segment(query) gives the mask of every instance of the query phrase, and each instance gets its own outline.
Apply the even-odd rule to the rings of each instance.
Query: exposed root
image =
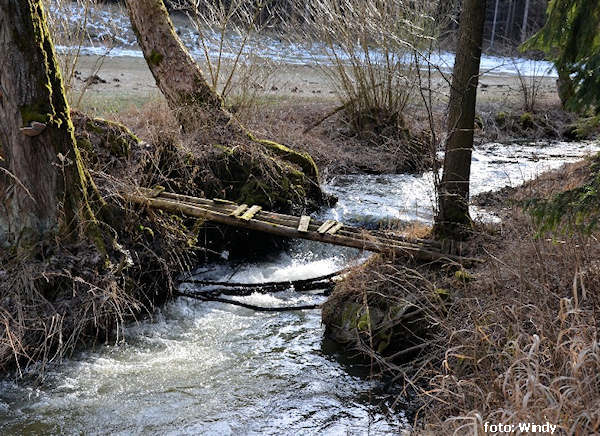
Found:
[[[98,232],[79,235],[83,242],[78,245],[67,245],[61,241],[46,241],[41,249],[42,257],[10,259],[10,254],[0,261],[0,327],[0,372],[15,368],[22,375],[26,368],[38,369],[41,374],[46,364],[57,360],[83,343],[120,339],[123,323],[148,313],[173,295],[177,275],[198,265],[201,256],[224,249],[224,240],[233,245],[237,240],[216,227],[205,226],[203,221],[148,209],[128,201],[121,193],[161,185],[173,191],[197,197],[218,197],[258,204],[280,211],[314,209],[320,200],[302,169],[303,162],[312,163],[306,167],[316,177],[314,162],[300,159],[304,155],[288,150],[250,142],[217,144],[203,141],[197,136],[186,143],[171,116],[155,110],[150,128],[149,117],[145,117],[147,142],[143,142],[122,124],[73,113],[77,139],[91,189],[90,204],[97,221]],[[289,163],[280,157],[285,156],[295,163]]]
[[[133,292],[127,288],[126,275],[118,265],[106,268],[94,245],[82,245],[68,249],[64,247],[56,252],[46,252],[44,259],[22,258],[2,262],[4,270],[0,271],[0,293],[1,297],[0,304],[0,369],[5,370],[10,367],[15,367],[18,375],[22,375],[29,366],[41,374],[45,365],[74,350],[78,344],[113,337],[117,340],[121,337],[121,330],[126,320],[145,309]]]

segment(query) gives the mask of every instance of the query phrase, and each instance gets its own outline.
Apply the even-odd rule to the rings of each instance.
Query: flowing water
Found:
[[[42,386],[4,381],[0,386],[0,434],[204,434],[210,435],[247,434],[397,434],[408,425],[401,411],[390,411],[394,398],[380,382],[368,379],[368,369],[345,361],[324,340],[319,311],[264,313],[217,303],[205,303],[181,298],[165,306],[153,319],[127,328],[125,342],[79,353],[62,363],[50,368],[47,382]],[[431,221],[431,174],[422,175],[338,176],[326,188],[340,197],[340,204],[323,215],[367,224],[372,220],[394,218]],[[297,242],[287,251],[268,258],[240,264],[223,263],[204,266],[197,274],[208,279],[254,282],[286,280],[318,276],[364,260],[366,255],[357,251],[310,242]],[[551,145],[509,146],[490,144],[480,147],[474,155],[472,188],[475,193],[520,183],[543,171],[573,160],[598,148],[596,144],[556,144]],[[298,305],[322,301],[324,297],[296,293],[291,290],[284,294],[243,296],[244,301],[263,306]]]

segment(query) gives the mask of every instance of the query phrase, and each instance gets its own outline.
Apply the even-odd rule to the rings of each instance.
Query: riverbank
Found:
[[[203,261],[236,255],[240,250],[245,255],[276,247],[276,242],[267,236],[253,243],[251,249],[244,248],[252,237],[250,233],[208,225],[203,221],[157,211],[131,200],[140,188],[165,188],[183,195],[225,199],[259,205],[267,210],[310,213],[320,207],[326,199],[317,184],[305,174],[299,164],[286,161],[267,146],[231,143],[230,138],[214,135],[210,144],[200,135],[183,135],[170,110],[163,106],[160,111],[147,114],[143,140],[121,123],[88,116],[80,112],[71,112],[75,136],[85,173],[90,181],[90,206],[98,232],[83,226],[76,236],[55,234],[26,250],[9,249],[0,253],[0,322],[4,327],[0,337],[0,374],[14,373],[18,377],[30,374],[43,376],[47,365],[60,360],[82,346],[89,346],[99,341],[119,341],[127,324],[150,315],[172,297],[180,274],[191,271]],[[11,184],[2,180],[0,198],[10,192]]]
[[[111,247],[122,256],[118,259],[99,256],[88,247],[57,246],[42,250],[41,260],[19,259],[20,264],[6,264],[2,294],[19,285],[15,300],[5,301],[7,326],[2,358],[6,368],[13,359],[21,376],[20,362],[41,368],[84,343],[116,340],[126,324],[143,313],[153,313],[158,306],[169,300],[178,272],[187,271],[200,264],[203,253],[231,260],[235,251],[265,242],[248,235],[232,235],[226,230],[129,205],[121,195],[123,189],[161,186],[175,192],[196,196],[221,197],[274,209],[308,213],[320,201],[304,197],[308,187],[298,168],[281,162],[260,147],[246,147],[222,137],[206,139],[200,131],[197,136],[183,134],[142,65],[129,66],[130,60],[107,58],[106,63],[113,66],[89,78],[77,72],[71,95],[84,85],[87,92],[79,102],[87,111],[119,121],[135,130],[141,142],[124,127],[75,113],[79,143],[98,197],[109,200],[99,208],[103,221],[115,235]],[[241,96],[250,88],[257,91],[247,99],[227,100],[228,106],[258,135],[275,139],[315,155],[327,181],[345,174],[378,174],[383,181],[389,174],[425,178],[437,156],[439,143],[432,133],[443,131],[445,103],[437,100],[430,117],[420,108],[418,95],[409,101],[405,114],[391,126],[392,130],[354,132],[343,110],[324,118],[339,103],[321,72],[305,65],[287,65],[278,72],[286,87],[249,82],[242,83]],[[345,281],[322,312],[329,332],[340,320],[351,328],[350,343],[356,336],[363,350],[394,377],[414,367],[422,351],[430,347],[447,350],[435,337],[461,286],[471,283],[480,269],[466,270],[455,265],[444,268],[405,263],[401,266],[375,259]],[[481,87],[482,101],[477,131],[478,141],[560,139],[574,118],[554,108],[556,98],[547,79],[547,101],[538,101],[539,107],[552,108],[552,114],[522,111],[517,92],[514,105],[508,105],[511,93],[506,88],[506,78],[486,75]],[[495,229],[486,227],[472,245],[463,248],[482,257],[495,247],[489,232]],[[441,74],[432,81],[440,94],[448,93]],[[510,159],[495,153],[474,155],[476,159]],[[391,211],[389,190],[379,204]],[[364,224],[366,213],[360,213],[349,222]],[[434,358],[420,361],[422,369],[429,370]],[[412,336],[405,342],[395,340],[407,330]],[[373,324],[386,324],[386,329],[373,334]],[[385,295],[390,286],[394,286],[393,303]],[[537,159],[536,145],[530,145],[532,159]],[[364,185],[358,185],[359,201],[365,192]],[[433,195],[423,195],[419,200],[433,201]],[[31,286],[24,285],[29,274],[34,279]],[[408,197],[418,197],[417,191],[409,191]],[[406,162],[416,155],[421,162]],[[83,57],[92,64],[99,59]],[[375,285],[373,292],[360,291]],[[457,326],[450,321],[448,331]],[[347,213],[340,208],[332,213]],[[76,305],[81,311],[68,310]],[[377,224],[389,217],[381,216]]]
[[[239,95],[231,99],[232,108],[245,124],[261,136],[274,138],[298,150],[304,150],[311,154],[325,177],[341,174],[385,174],[419,170],[418,165],[407,165],[402,155],[416,145],[429,155],[431,124],[418,95],[414,95],[403,116],[413,141],[381,135],[373,137],[354,132],[342,110],[322,120],[341,105],[335,89],[325,69],[312,65],[280,64],[263,68],[275,68],[255,84],[240,84]],[[600,122],[584,131],[582,135],[568,135],[576,121],[574,116],[561,110],[556,91],[555,79],[551,77],[537,77],[537,109],[534,113],[523,110],[523,95],[522,84],[518,76],[487,73],[481,78],[476,136],[477,143],[572,139],[585,139],[597,133]],[[82,56],[77,67],[78,76],[75,80],[72,95],[78,98],[83,86],[85,91],[80,104],[80,109],[93,115],[121,121],[128,125],[137,123],[136,116],[145,110],[145,106],[161,110],[167,109],[143,58],[125,57],[109,57],[104,59],[96,81],[87,87],[86,79],[93,74],[99,58],[95,56]],[[438,138],[442,136],[446,106],[443,99],[437,99],[433,119]],[[440,74],[434,74],[432,85],[438,95],[446,95],[449,91],[449,85]]]
[[[437,266],[378,258],[360,268],[338,287],[323,309],[323,318],[330,336],[350,343],[352,348],[367,354],[382,373],[396,378],[405,388],[405,395],[420,402],[413,416],[414,428],[420,431],[448,434],[454,432],[483,433],[485,423],[517,424],[521,422],[556,425],[565,433],[585,434],[597,430],[600,419],[598,405],[600,394],[597,312],[600,308],[598,231],[561,233],[538,232],[539,228],[524,207],[532,198],[548,199],[581,186],[595,186],[600,156],[596,156],[547,173],[521,186],[475,197],[475,203],[484,206],[502,218],[499,224],[478,225],[476,235],[468,244],[469,253],[482,259],[485,263],[463,267],[456,265]]]

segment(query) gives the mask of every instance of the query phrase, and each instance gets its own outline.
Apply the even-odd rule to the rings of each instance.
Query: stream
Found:
[[[369,378],[369,368],[346,361],[323,337],[319,311],[260,313],[219,303],[206,303],[180,298],[168,304],[151,319],[128,327],[124,341],[79,353],[49,368],[47,382],[41,386],[7,380],[0,383],[0,433],[5,434],[192,434],[213,435],[286,434],[363,435],[397,434],[410,427],[401,409],[390,410],[397,396],[385,389],[384,382]],[[321,215],[364,225],[387,219],[400,219],[430,222],[432,218],[432,174],[419,175],[372,175],[337,176],[324,187],[339,197],[339,204]],[[365,260],[367,253],[306,241],[296,241],[287,251],[245,263],[224,262],[203,266],[196,273],[206,279],[246,282],[279,281],[319,276]],[[520,183],[598,149],[599,143],[553,143],[526,145],[488,144],[478,147],[473,157],[472,193],[478,193]],[[281,294],[238,297],[243,301],[262,306],[297,305],[324,301],[324,297],[290,292]],[[485,219],[495,219],[484,211],[473,210]]]

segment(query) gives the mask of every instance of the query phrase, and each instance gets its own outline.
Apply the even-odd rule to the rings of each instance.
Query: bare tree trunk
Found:
[[[558,94],[563,108],[566,108],[569,101],[575,94],[575,87],[568,71],[563,68],[563,67],[556,65],[556,67],[558,74],[558,78],[556,81]]]
[[[514,0],[509,0],[509,4],[506,17],[506,22],[504,30],[504,37],[506,38],[509,36],[510,28],[512,24],[511,17]]]
[[[513,38],[513,34],[515,21],[516,12],[518,4],[517,0],[513,0],[512,3],[512,9],[510,19],[510,21],[509,36]]]
[[[464,0],[459,27],[459,39],[454,68],[450,99],[449,103],[448,130],[442,178],[438,194],[438,215],[436,216],[435,231],[439,237],[460,239],[465,236],[471,224],[469,212],[469,184],[474,132],[474,125],[477,91],[486,7],[486,0]]]
[[[525,41],[527,37],[527,32],[528,18],[529,14],[530,0],[526,0],[525,4],[523,20],[521,32],[521,42]]]
[[[28,245],[59,229],[64,233],[74,231],[79,211],[84,206],[88,211],[85,175],[75,139],[58,64],[48,30],[42,0],[0,0],[0,57],[2,64],[0,71],[0,153],[4,159],[0,177],[0,245]]]
[[[166,98],[171,109],[175,111],[179,121],[185,130],[193,131],[199,128],[199,122],[206,122],[210,120],[220,123],[227,123],[231,122],[231,116],[224,108],[222,100],[207,82],[200,68],[183,45],[176,33],[164,4],[162,0],[126,0],[131,22],[144,56],[159,88]]]
[[[499,0],[496,0],[494,14],[492,31],[491,36],[490,48],[493,48],[495,39],[496,30],[498,13]]]

